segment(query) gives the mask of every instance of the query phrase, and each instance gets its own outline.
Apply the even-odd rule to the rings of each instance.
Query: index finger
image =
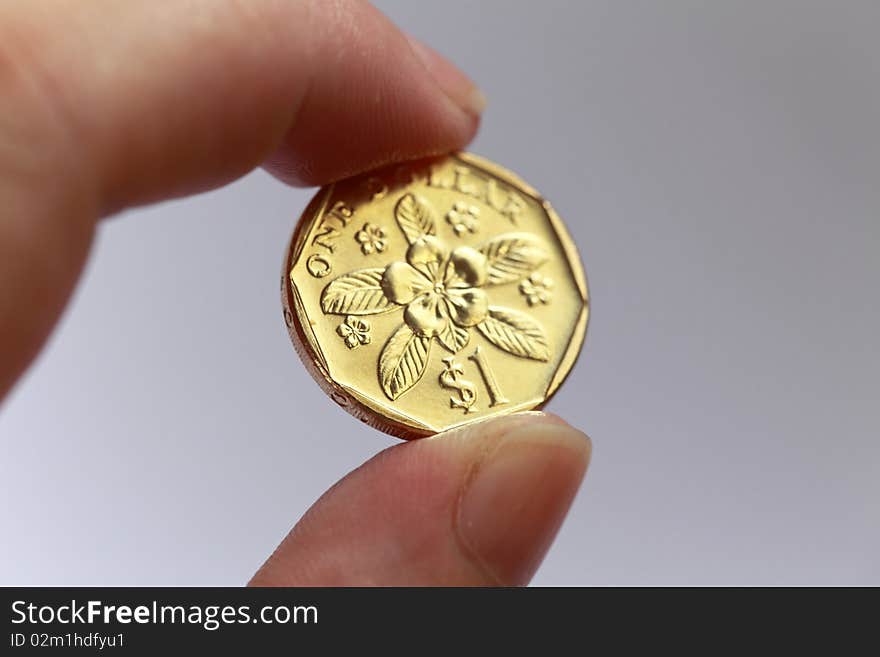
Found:
[[[132,3],[113,0],[58,0],[38,3],[4,3],[0,10],[0,151],[0,265],[0,395],[5,393],[42,343],[66,301],[87,252],[95,218],[124,207],[211,188],[234,179],[266,160],[275,174],[296,184],[317,184],[397,159],[408,159],[454,150],[469,142],[476,129],[482,100],[470,81],[447,61],[412,43],[371,5],[358,1],[203,0]]]

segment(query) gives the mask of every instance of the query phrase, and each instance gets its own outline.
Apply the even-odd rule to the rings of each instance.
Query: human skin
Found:
[[[361,1],[235,0],[155,0],[147,3],[110,0],[20,0],[0,3],[0,395],[5,396],[42,346],[65,305],[87,257],[97,222],[126,208],[217,188],[261,165],[289,185],[321,185],[386,163],[448,152],[465,146],[476,132],[485,100],[468,77],[431,49],[405,35],[370,5]],[[467,429],[390,447],[342,479],[316,502],[249,582],[254,585],[520,585],[528,583],[555,536],[586,471],[591,449],[588,437],[559,418],[541,413],[527,413],[473,425]]]

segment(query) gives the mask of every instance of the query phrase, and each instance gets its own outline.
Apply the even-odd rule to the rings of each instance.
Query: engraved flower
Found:
[[[454,204],[452,209],[445,216],[446,220],[452,227],[456,235],[460,235],[467,231],[473,233],[477,230],[479,222],[479,207],[459,201]]]
[[[355,239],[361,246],[361,250],[364,255],[368,255],[374,252],[379,253],[384,252],[386,245],[386,233],[382,227],[369,223],[365,223],[363,227],[355,234]]]
[[[386,297],[395,304],[405,305],[404,322],[419,336],[429,338],[437,337],[450,351],[456,352],[467,340],[466,329],[482,322],[488,314],[488,296],[479,288],[487,281],[487,260],[485,255],[472,248],[464,246],[450,251],[442,241],[432,235],[425,235],[416,239],[408,249],[405,262],[396,262],[387,266],[382,276],[381,287]]]
[[[370,343],[370,325],[367,321],[354,316],[349,315],[337,328],[337,334],[344,339],[346,346],[350,349],[354,349],[360,345],[366,345]]]
[[[464,246],[450,249],[438,237],[434,211],[425,199],[406,193],[398,199],[394,211],[396,221],[409,245],[404,260],[384,266],[351,271],[330,281],[321,293],[321,308],[325,314],[346,315],[346,320],[336,330],[350,348],[369,343],[369,325],[359,316],[389,313],[402,308],[402,320],[386,340],[378,359],[379,385],[392,402],[412,388],[426,372],[435,337],[449,352],[456,353],[469,343],[472,327],[494,346],[512,356],[546,362],[551,356],[546,334],[542,326],[527,314],[502,306],[490,305],[485,288],[522,282],[550,257],[546,245],[531,233],[517,232],[497,235],[475,248]]]
[[[519,286],[519,290],[525,297],[529,306],[534,306],[539,303],[548,304],[552,297],[552,291],[553,283],[552,279],[536,272],[530,275],[528,279],[522,281]]]

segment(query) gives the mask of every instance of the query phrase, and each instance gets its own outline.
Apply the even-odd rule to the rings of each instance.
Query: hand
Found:
[[[476,132],[483,99],[468,78],[434,52],[406,37],[368,4],[354,1],[214,0],[123,2],[116,0],[22,0],[0,4],[0,396],[5,395],[40,348],[66,302],[86,258],[96,220],[127,207],[218,187],[262,164],[289,184],[320,184],[392,161],[448,152],[464,146]],[[527,584],[553,538],[583,477],[590,454],[589,439],[557,418],[534,412],[480,424],[457,433],[393,446],[344,478],[314,505],[250,582],[259,585]]]

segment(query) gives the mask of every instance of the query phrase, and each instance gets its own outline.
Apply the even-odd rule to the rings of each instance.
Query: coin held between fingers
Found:
[[[544,406],[570,372],[584,341],[589,313],[588,289],[580,257],[562,221],[547,201],[514,174],[478,156],[461,152],[438,158],[394,165],[329,185],[319,190],[299,220],[283,264],[281,292],[284,316],[293,344],[311,374],[339,405],[371,426],[406,439],[423,437],[479,420]]]

